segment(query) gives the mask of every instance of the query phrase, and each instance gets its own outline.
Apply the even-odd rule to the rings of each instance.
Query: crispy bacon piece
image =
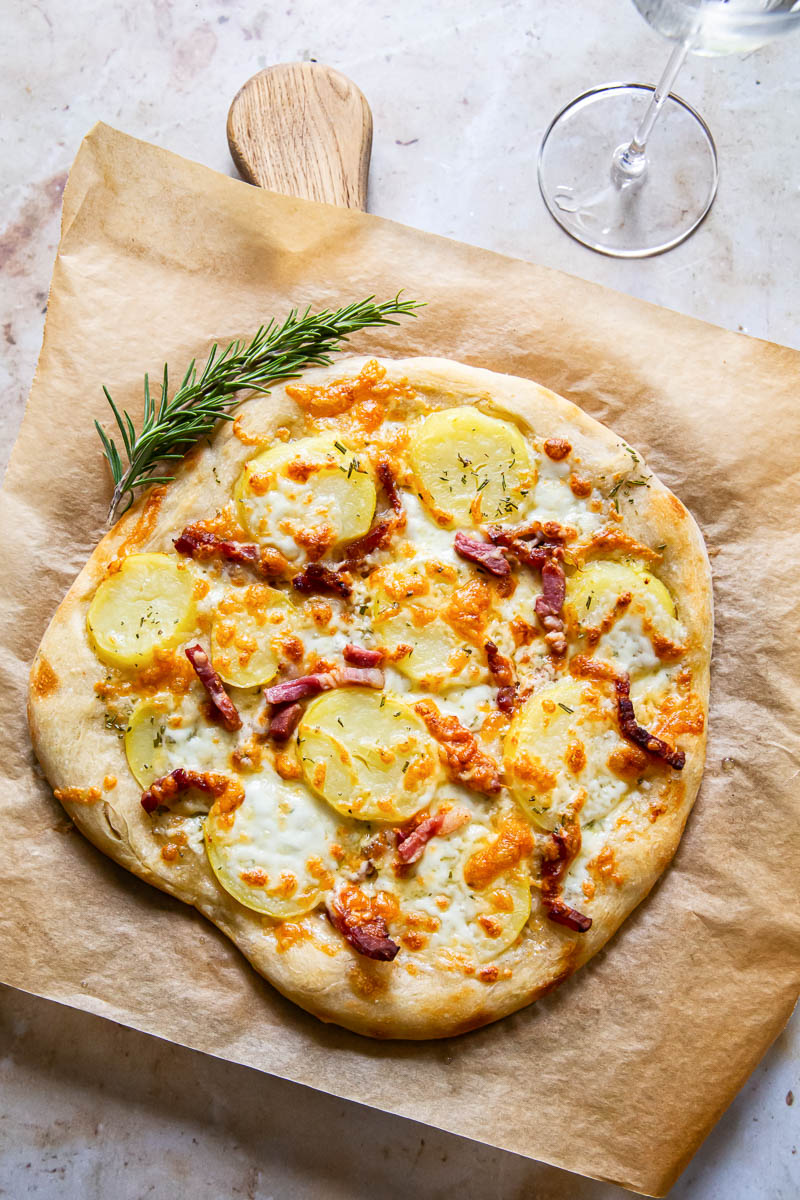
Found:
[[[374,551],[387,545],[395,528],[395,523],[393,517],[385,517],[375,522],[367,533],[350,543],[345,550],[345,562],[348,567],[354,567],[359,565]]]
[[[405,525],[406,519],[405,511],[391,466],[387,459],[382,458],[377,462],[376,472],[397,521]]]
[[[518,692],[518,685],[515,684],[507,686],[501,687],[498,691],[496,699],[498,709],[507,715],[513,715],[517,708]]]
[[[514,680],[513,666],[511,660],[502,654],[494,642],[488,640],[483,644],[486,651],[489,670],[498,686],[502,688],[512,685]]]
[[[461,724],[455,716],[442,716],[434,702],[429,700],[421,700],[414,705],[414,709],[423,719],[429,731],[441,747],[448,767],[453,778],[482,794],[495,795],[502,789],[502,778],[498,766],[490,756],[481,751],[473,734]]]
[[[549,919],[578,932],[586,932],[591,928],[592,918],[585,916],[565,903],[561,895],[562,882],[568,868],[580,849],[581,841],[580,825],[574,819],[571,823],[563,825],[554,831],[544,853],[541,866],[541,899]]]
[[[194,788],[210,794],[216,799],[223,795],[232,783],[225,775],[201,772],[184,768],[177,768],[168,774],[154,781],[141,797],[141,805],[147,813],[152,813],[160,806],[167,806],[177,795]]]
[[[280,706],[271,714],[266,734],[275,741],[282,742],[287,740],[297,727],[302,716],[303,710],[302,705],[298,703],[287,703]]]
[[[351,542],[345,550],[345,562],[348,567],[358,566],[375,550],[386,546],[395,532],[405,527],[406,515],[400,494],[397,488],[395,478],[388,460],[381,458],[377,463],[376,472],[390,506],[390,511],[377,519],[367,533]]]
[[[509,576],[510,572],[510,566],[501,549],[490,541],[485,541],[471,536],[461,531],[455,533],[454,546],[457,553],[465,559],[481,566],[492,575],[499,577]]]
[[[378,666],[383,659],[384,655],[382,651],[363,647],[352,643],[345,646],[343,652],[343,656],[346,662],[358,667],[367,668],[373,668]]]
[[[545,563],[542,569],[542,593],[536,600],[535,607],[537,614],[543,617],[548,615],[557,616],[561,613],[565,597],[565,577],[563,569],[559,563],[551,560]]]
[[[686,760],[685,752],[674,749],[664,741],[637,724],[633,706],[630,696],[630,678],[626,675],[615,678],[615,688],[620,729],[625,737],[643,750],[660,758],[677,770],[682,770]]]
[[[379,668],[364,668],[349,666],[334,668],[332,673],[335,681],[335,686],[365,686],[374,688],[379,690],[383,688],[385,683],[385,676],[383,670]]]
[[[358,923],[353,914],[339,906],[333,899],[326,905],[326,912],[331,923],[353,947],[359,953],[369,958],[381,961],[392,961],[399,951],[399,945],[390,939],[385,921],[381,916],[375,916],[362,923]]]
[[[677,770],[682,770],[687,757],[683,751],[677,750],[638,724],[630,696],[630,680],[628,675],[618,673],[612,664],[596,659],[584,654],[574,655],[570,663],[570,673],[575,677],[609,681],[614,683],[617,703],[618,718],[621,732],[627,739],[644,750],[662,759]]]
[[[553,522],[542,523],[534,522],[530,525],[511,529],[495,526],[488,527],[488,534],[493,543],[504,547],[522,563],[541,573],[543,591],[535,603],[535,608],[545,630],[545,639],[552,653],[559,656],[565,654],[567,648],[563,622],[561,615],[565,594],[565,576],[559,561],[564,556],[563,542],[568,540],[569,531]]]
[[[531,526],[512,529],[496,526],[489,526],[486,531],[492,543],[506,549],[520,562],[539,572],[547,562],[563,557],[563,536],[559,527],[553,525],[548,537],[540,524],[536,522]]]
[[[343,686],[365,686],[379,689],[383,688],[385,681],[384,672],[378,668],[364,668],[344,666],[281,682],[267,689],[264,694],[266,700],[269,704],[280,705],[291,703],[311,697],[323,691]]]
[[[545,638],[554,654],[563,655],[566,651],[566,639],[564,635],[564,624],[561,615],[565,594],[565,577],[563,569],[559,563],[550,558],[542,567],[542,594],[535,599],[535,610],[546,632]]]
[[[244,543],[222,538],[204,529],[189,524],[173,542],[177,553],[197,559],[219,556],[226,560],[251,566],[264,576],[281,575],[288,565],[286,560],[278,551],[268,548],[262,548],[253,543]]]
[[[397,830],[397,856],[403,864],[410,864],[419,860],[428,842],[436,835],[445,836],[469,822],[471,818],[469,813],[462,809],[439,810],[435,815],[424,820],[410,831]]]
[[[266,700],[269,704],[278,705],[293,703],[300,700],[306,699],[334,686],[333,678],[331,673],[325,672],[283,681],[267,689],[264,694]]]
[[[220,677],[212,666],[208,656],[199,643],[185,648],[185,653],[207,693],[213,707],[227,730],[232,732],[242,727],[241,717],[227,693]]]
[[[330,569],[316,562],[309,564],[297,575],[292,578],[292,586],[303,594],[333,593],[347,599],[351,594],[352,588],[348,581],[336,570]]]

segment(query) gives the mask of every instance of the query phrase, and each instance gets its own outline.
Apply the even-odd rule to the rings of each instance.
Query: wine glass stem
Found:
[[[614,157],[614,174],[617,181],[621,184],[642,178],[646,169],[646,145],[674,82],[686,58],[691,46],[691,38],[687,37],[684,41],[677,43],[674,48],[661,78],[656,86],[650,103],[630,143],[618,149]]]

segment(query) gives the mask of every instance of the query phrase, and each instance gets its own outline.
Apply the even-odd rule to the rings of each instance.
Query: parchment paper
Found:
[[[3,903],[0,907],[0,972],[7,983],[210,1053],[598,1178],[659,1196],[669,1187],[789,1017],[800,979],[798,777],[800,648],[797,630],[800,487],[800,354],[733,334],[570,277],[367,216],[262,192],[99,125],[82,144],[65,192],[62,238],[54,271],[43,349],[2,498],[0,564],[5,600],[0,629],[5,716],[0,732]],[[717,622],[710,747],[705,782],[673,866],[604,952],[548,999],[483,1031],[438,1044],[376,1043],[315,1021],[276,994],[204,919],[115,866],[74,832],[34,765],[24,717],[28,664],[54,608],[101,534],[110,488],[91,420],[108,418],[101,383],[131,410],[140,405],[143,371],[158,377],[165,357],[176,374],[215,340],[242,336],[293,306],[336,306],[374,293],[384,299],[401,288],[430,304],[417,321],[354,339],[353,349],[390,355],[435,354],[533,378],[574,400],[644,451],[651,465],[695,513],[709,543],[715,579]]]

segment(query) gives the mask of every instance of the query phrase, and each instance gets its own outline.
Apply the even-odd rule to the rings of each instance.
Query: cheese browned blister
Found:
[[[379,1036],[434,1036],[478,1025],[526,1003],[595,953],[649,887],[675,847],[702,772],[711,624],[707,565],[696,526],[627,444],[539,385],[435,360],[361,362],[315,372],[246,408],[249,435],[228,427],[172,487],[151,497],[147,521],[128,516],[100,547],[51,627],[34,668],[31,715],[36,745],[60,797],[88,836],[146,878],[196,904],[232,936],[267,978],[319,1016]],[[92,735],[71,749],[56,731],[73,710],[92,723]],[[57,679],[69,677],[72,659],[80,665],[69,695],[35,685],[45,668]],[[207,535],[195,557],[172,546],[191,522]],[[129,840],[106,832],[119,804]],[[215,536],[246,547],[237,557],[215,551]],[[544,562],[557,580],[542,608]],[[674,756],[677,769],[652,749],[658,741]],[[500,546],[485,568],[481,546]],[[458,533],[471,539],[466,555],[455,546]]]

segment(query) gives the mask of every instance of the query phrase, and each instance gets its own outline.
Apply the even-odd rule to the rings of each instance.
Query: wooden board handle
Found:
[[[372,116],[365,97],[351,81],[334,69],[315,62],[278,64],[257,73],[246,82],[234,98],[228,114],[227,133],[231,155],[242,177],[250,183],[289,195],[351,208],[366,210],[368,173],[372,139]]]

